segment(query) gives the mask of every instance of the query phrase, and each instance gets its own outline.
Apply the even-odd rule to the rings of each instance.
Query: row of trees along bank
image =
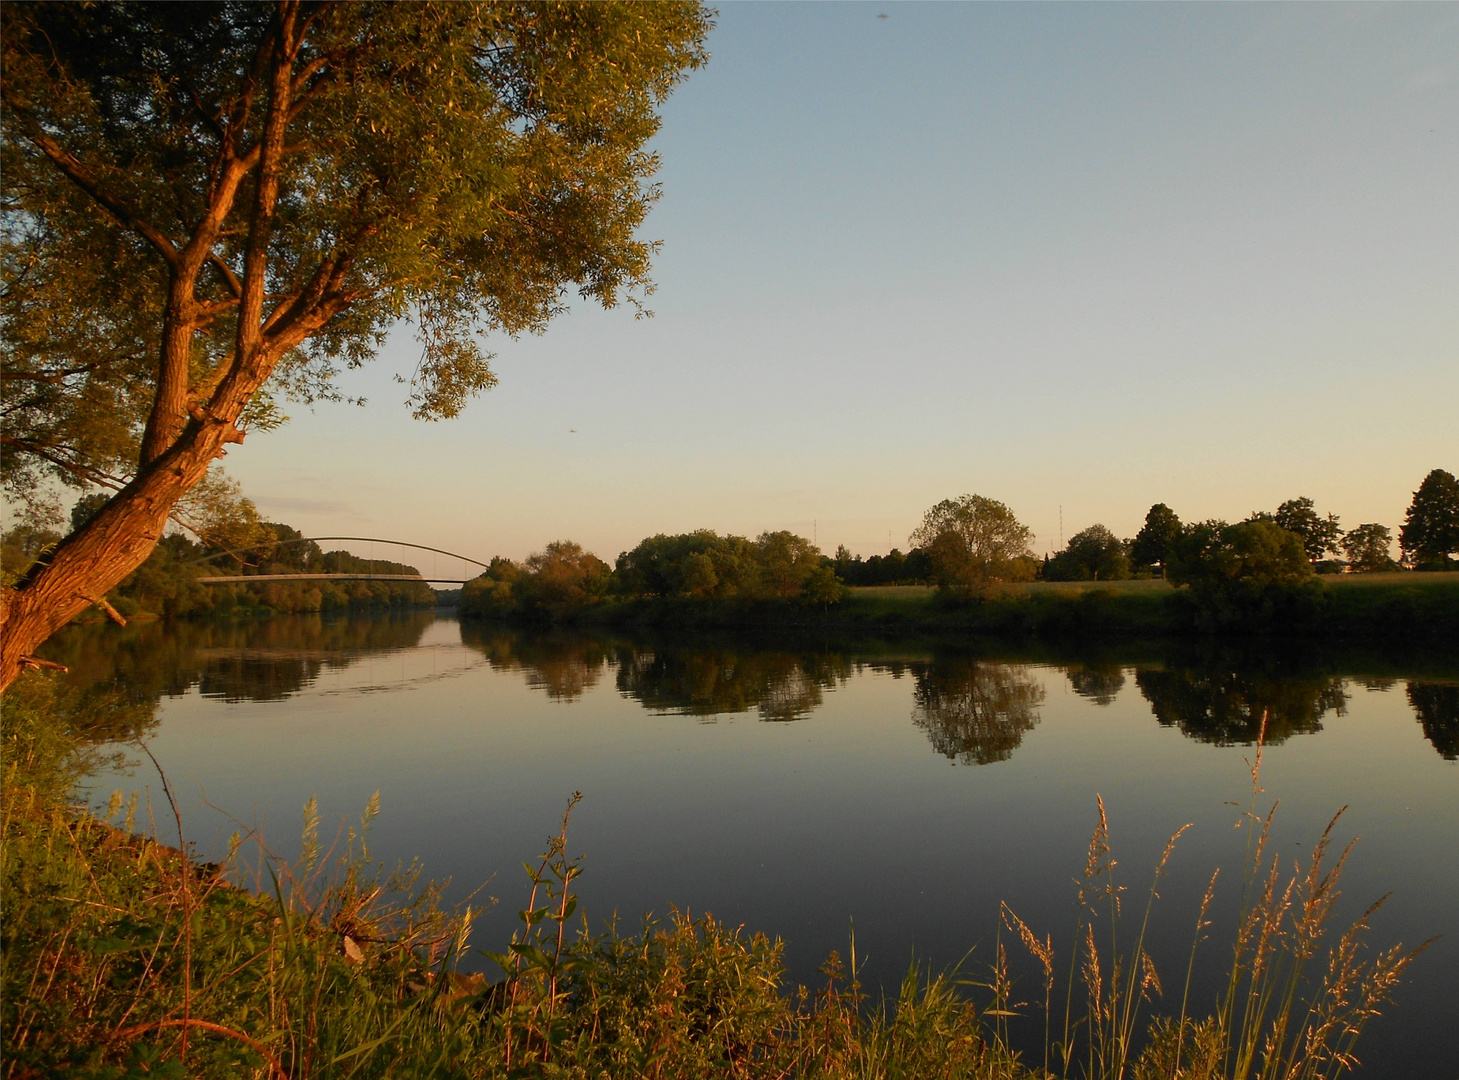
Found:
[[[419,575],[415,566],[379,559],[365,559],[343,550],[327,551],[286,524],[260,521],[250,501],[240,498],[229,509],[228,523],[197,542],[178,532],[162,538],[144,563],[105,596],[109,608],[124,619],[137,615],[172,618],[255,615],[435,606],[437,593],[425,582],[327,580],[242,582],[225,584],[206,584],[211,577],[255,577],[294,574],[362,574]],[[8,583],[48,556],[62,537],[57,531],[24,523],[6,533],[0,551],[0,566]],[[106,496],[97,494],[80,498],[71,511],[73,531],[84,526],[86,517],[105,504]]]
[[[766,532],[753,540],[737,536],[722,536],[709,529],[671,536],[662,534],[641,541],[635,548],[620,555],[614,568],[572,541],[553,542],[521,563],[494,557],[488,570],[463,588],[460,606],[463,615],[506,617],[532,613],[553,614],[594,604],[608,597],[756,601],[798,601],[826,605],[840,601],[845,589],[832,564],[811,542],[788,531]]]
[[[1138,535],[1123,540],[1099,523],[1076,533],[1062,550],[1041,560],[1030,549],[1033,533],[1004,502],[972,494],[935,504],[909,539],[913,549],[864,560],[841,547],[831,559],[806,539],[789,532],[766,532],[754,540],[707,530],[649,537],[618,557],[613,567],[572,541],[556,541],[521,563],[499,557],[462,591],[461,610],[467,616],[559,615],[612,599],[687,601],[793,601],[824,607],[840,601],[846,585],[932,584],[950,602],[989,599],[995,586],[1036,581],[1114,581],[1162,576],[1180,589],[1181,601],[1224,622],[1278,611],[1322,572],[1370,572],[1400,569],[1391,553],[1391,532],[1382,524],[1366,523],[1344,533],[1335,515],[1320,516],[1310,498],[1299,497],[1234,524],[1216,520],[1185,523],[1164,503],[1152,506]],[[1443,470],[1432,471],[1415,494],[1399,537],[1408,567],[1449,570],[1459,546],[1459,481]]]

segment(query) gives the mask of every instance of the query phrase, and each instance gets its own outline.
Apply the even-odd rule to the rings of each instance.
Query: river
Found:
[[[1161,881],[1151,952],[1176,1010],[1199,899],[1214,866],[1224,867],[1192,1000],[1209,1004],[1228,959],[1243,851],[1233,823],[1252,797],[1249,767],[1264,712],[1268,718],[1259,803],[1280,802],[1273,842],[1286,861],[1303,858],[1335,811],[1346,805],[1335,836],[1359,839],[1343,876],[1340,913],[1350,918],[1383,893],[1394,894],[1372,922],[1375,946],[1444,936],[1424,954],[1360,1045],[1364,1077],[1454,1078],[1459,1053],[1459,657],[1113,648],[1064,654],[919,642],[784,642],[517,632],[418,611],[406,614],[72,629],[54,648],[81,684],[120,687],[138,702],[159,702],[145,738],[177,792],[188,841],[217,853],[238,820],[261,830],[280,855],[297,854],[302,805],[313,796],[328,826],[357,819],[373,792],[381,793],[372,851],[389,864],[416,858],[459,899],[477,888],[501,900],[478,921],[474,944],[499,950],[527,896],[521,863],[540,852],[572,791],[584,793],[570,828],[568,851],[585,855],[580,905],[596,928],[617,913],[626,929],[675,905],[785,939],[791,979],[809,983],[830,950],[845,950],[852,925],[869,984],[893,987],[912,959],[982,978],[994,953],[1000,900],[1054,942],[1066,964],[1076,887],[1102,796],[1121,881],[1140,905],[1168,836],[1190,822]],[[99,806],[115,788],[161,796],[156,772],[134,751],[127,766],[91,777],[87,794]],[[1042,997],[1031,963],[1015,961],[1026,997]],[[1025,1020],[1025,1038],[1041,1037],[1042,1020]]]

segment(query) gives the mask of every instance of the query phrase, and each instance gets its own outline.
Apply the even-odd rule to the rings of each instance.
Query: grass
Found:
[[[1107,582],[1037,582],[996,586],[983,601],[957,606],[943,604],[930,586],[887,586],[848,589],[844,602],[819,617],[829,627],[923,632],[1081,639],[1119,637],[1154,638],[1191,633],[1189,605],[1182,605],[1183,595],[1162,579]],[[1399,573],[1320,576],[1311,591],[1295,598],[1290,617],[1276,618],[1260,628],[1264,633],[1336,640],[1437,640],[1459,636],[1459,574]]]
[[[1162,980],[1144,946],[1160,878],[1180,833],[1171,839],[1142,907],[1127,914],[1102,806],[1078,889],[1080,918],[1065,953],[1004,907],[1002,925],[1039,963],[1045,1040],[1041,1060],[1023,1060],[1010,1048],[1009,1023],[1023,1011],[1001,937],[983,977],[910,968],[900,987],[873,1001],[861,984],[854,936],[845,963],[833,953],[814,987],[786,985],[782,944],[704,916],[591,933],[573,892],[581,865],[566,854],[573,798],[542,855],[527,868],[534,890],[516,933],[491,956],[501,971],[497,982],[461,972],[480,899],[448,911],[415,867],[389,871],[371,857],[367,841],[375,805],[327,851],[312,805],[306,809],[300,859],[276,859],[258,836],[236,835],[219,865],[203,864],[157,842],[149,807],[113,801],[104,821],[67,802],[69,786],[88,766],[89,705],[68,697],[54,676],[32,672],[11,689],[3,712],[3,1002],[4,1076],[154,1077],[658,1077],[1045,1080],[1079,1077],[1103,1080],[1307,1080],[1338,1075],[1355,1063],[1354,1043],[1414,955],[1396,948],[1368,957],[1361,948],[1368,915],[1332,938],[1333,906],[1346,852],[1329,859],[1331,825],[1306,866],[1284,875],[1268,845],[1274,811],[1260,806],[1260,747],[1252,768],[1252,798],[1240,822],[1249,844],[1226,992],[1208,1011],[1190,999],[1191,978],[1209,931],[1207,915],[1216,877],[1194,921],[1192,952],[1178,1011],[1156,1013],[1153,1003]]]
[[[1117,595],[1144,594],[1169,594],[1174,588],[1168,581],[1157,578],[1111,581],[1037,581],[996,586],[996,595],[1007,596],[1042,595],[1076,596],[1093,591],[1102,591]],[[1459,574],[1399,572],[1319,575],[1315,580],[1328,589],[1337,590],[1371,588],[1389,590],[1396,588],[1443,592],[1459,592]],[[935,587],[922,585],[848,587],[848,598],[915,604],[932,598],[936,592]]]
[[[1422,589],[1459,590],[1459,573],[1392,571],[1382,572],[1322,575],[1319,579],[1323,584],[1336,589],[1401,586]]]

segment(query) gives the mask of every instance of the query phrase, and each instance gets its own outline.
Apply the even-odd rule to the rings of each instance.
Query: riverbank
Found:
[[[1459,640],[1459,574],[1396,573],[1318,577],[1302,588],[1277,595],[1278,602],[1248,620],[1214,628],[1205,622],[1189,591],[1155,579],[1108,582],[1038,582],[994,587],[983,599],[950,603],[928,586],[878,586],[847,589],[839,603],[818,605],[799,601],[688,599],[608,599],[595,605],[536,614],[548,620],[607,627],[754,630],[773,629],[873,637],[940,636],[1057,640],[1125,639],[1262,634],[1279,638],[1393,642]]]
[[[933,1075],[1008,1080],[1040,1075],[1009,1050],[1008,1021],[1039,988],[1031,982],[1015,995],[1001,948],[967,974],[985,988],[915,971],[884,1001],[867,1001],[855,954],[828,960],[823,979],[808,989],[787,984],[781,943],[726,927],[709,916],[645,925],[636,934],[588,933],[572,894],[582,864],[568,857],[567,824],[530,871],[538,891],[523,910],[523,927],[501,949],[496,982],[460,969],[483,897],[446,911],[436,891],[411,874],[395,875],[371,860],[364,845],[373,811],[326,854],[317,817],[307,810],[302,856],[291,864],[235,841],[213,866],[155,842],[150,817],[170,818],[170,792],[155,807],[113,805],[102,822],[68,801],[72,783],[93,765],[98,737],[117,745],[136,726],[125,702],[75,696],[56,675],[31,673],[8,694],[3,715],[4,1075],[162,1075],[381,1076],[445,1070],[459,1076],[891,1077]],[[1094,1044],[1063,1063],[1050,1042],[1052,1075],[1086,1075],[1085,1053],[1099,1062],[1091,1075],[1169,1076],[1177,1044],[1192,1077],[1213,1078],[1229,1053],[1256,1044],[1279,1018],[1257,1012],[1254,1028],[1217,1015],[1194,1023],[1151,1017],[1138,933],[1118,962],[1129,977],[1074,989],[1075,1016],[1054,1005],[1052,1020],[1088,1033]],[[1316,987],[1317,1001],[1350,999],[1365,1011],[1380,1002],[1407,961],[1395,951],[1368,974],[1377,998],[1362,996],[1360,968],[1344,969],[1342,986]],[[1324,892],[1305,908],[1306,927],[1287,924],[1295,908],[1252,909],[1253,926],[1269,923],[1273,941],[1312,940],[1324,930]],[[1112,914],[1095,908],[1113,864],[1101,818],[1081,887],[1087,921]],[[1037,959],[1053,947],[1006,913],[1003,928]],[[1305,1034],[1299,1005],[1285,1057],[1300,1058]],[[1238,991],[1255,972],[1239,952],[1232,977]],[[1335,891],[1336,874],[1297,878]],[[1266,1002],[1274,987],[1257,979],[1251,993]],[[1116,970],[1116,956],[1103,952],[1103,970]]]
[[[1003,1046],[986,1013],[955,991],[951,978],[911,978],[895,1002],[869,1010],[852,974],[832,956],[823,987],[798,991],[785,985],[782,944],[723,925],[707,914],[644,925],[635,936],[577,931],[571,885],[580,868],[563,854],[567,822],[534,871],[541,887],[521,929],[498,957],[506,976],[493,983],[459,969],[481,901],[448,912],[438,904],[439,891],[410,874],[391,873],[370,860],[365,843],[371,811],[336,852],[322,853],[318,819],[306,817],[304,853],[291,865],[260,851],[254,877],[246,843],[235,837],[222,863],[203,865],[150,838],[147,817],[168,807],[111,807],[110,824],[69,803],[66,792],[89,765],[85,733],[100,721],[52,676],[29,675],[7,694],[4,722],[3,894],[4,906],[3,1028],[5,1077],[161,1075],[308,1077],[447,1074],[456,1076],[711,1077],[938,1075],[1015,1080],[1030,1075]]]

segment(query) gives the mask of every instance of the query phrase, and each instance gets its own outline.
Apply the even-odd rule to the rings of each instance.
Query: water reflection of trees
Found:
[[[483,655],[493,669],[521,673],[530,688],[544,691],[551,699],[570,702],[577,699],[599,682],[606,671],[609,657],[608,647],[599,639],[569,634],[525,634],[472,622],[462,621],[461,629],[463,643]]]
[[[133,702],[154,702],[164,696],[177,697],[196,687],[205,696],[230,701],[277,701],[304,690],[327,671],[346,668],[372,656],[417,645],[434,616],[430,611],[414,610],[390,614],[340,618],[316,615],[298,615],[259,620],[135,622],[123,629],[108,625],[73,626],[48,644],[46,656],[66,665],[71,673],[67,680],[78,686],[113,687]]]
[[[955,657],[858,659],[855,653],[798,651],[720,640],[639,640],[566,632],[520,632],[468,622],[461,625],[461,640],[497,670],[520,673],[528,685],[559,701],[578,701],[612,670],[618,691],[652,711],[704,717],[754,711],[770,722],[800,719],[823,705],[826,693],[865,669],[913,679],[914,719],[940,754],[972,765],[1007,760],[1037,722],[1045,690],[1029,665]],[[322,676],[418,644],[434,617],[428,610],[351,617],[296,615],[263,620],[136,622],[123,629],[106,624],[70,627],[46,646],[45,656],[71,668],[64,684],[87,695],[73,706],[91,717],[114,716],[117,739],[150,725],[157,700],[197,690],[205,696],[233,702],[282,700],[307,688]],[[1324,657],[1276,658],[1198,651],[1174,653],[1163,666],[1135,666],[1134,680],[1158,721],[1200,741],[1224,745],[1255,742],[1266,712],[1268,742],[1279,743],[1296,734],[1319,732],[1327,712],[1344,713],[1347,701],[1340,665]],[[1422,679],[1408,674],[1407,695],[1425,737],[1445,759],[1459,760],[1459,690],[1450,666],[1424,667]],[[1055,657],[1075,693],[1100,707],[1113,703],[1125,687],[1127,667],[1104,656],[1083,660]],[[1396,685],[1397,673],[1352,675],[1353,684],[1379,691]]]
[[[1072,664],[1065,667],[1065,674],[1074,692],[1102,707],[1109,706],[1116,700],[1126,681],[1123,668],[1116,664]]]
[[[1407,685],[1407,695],[1425,736],[1443,758],[1449,760],[1459,759],[1459,684],[1426,683],[1410,681]]]
[[[838,654],[802,653],[741,647],[656,640],[646,643],[574,633],[521,633],[501,627],[463,621],[461,628],[463,642],[484,656],[495,670],[520,672],[530,686],[562,701],[573,701],[598,684],[610,667],[614,669],[617,691],[653,712],[698,716],[758,711],[763,720],[782,721],[800,719],[821,705],[825,691],[845,682],[853,671],[850,663]]]
[[[656,712],[703,716],[758,710],[762,721],[789,721],[802,718],[821,705],[825,692],[845,683],[852,671],[851,664],[839,654],[804,654],[768,651],[743,651],[726,648],[621,648],[616,653],[618,691]]]
[[[1345,715],[1347,698],[1342,678],[1336,675],[1239,671],[1214,667],[1137,668],[1134,680],[1162,725],[1176,727],[1191,738],[1218,745],[1253,743],[1259,738],[1264,713],[1267,717],[1266,742],[1275,745],[1294,735],[1322,731],[1321,718],[1330,711]]]
[[[962,764],[986,764],[1009,759],[1026,734],[1037,725],[1045,690],[1025,666],[966,659],[940,659],[915,671],[913,722],[926,733],[936,751]]]

